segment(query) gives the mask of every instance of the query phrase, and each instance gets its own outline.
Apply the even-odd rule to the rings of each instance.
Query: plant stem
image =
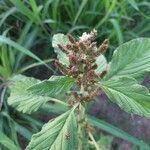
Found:
[[[55,98],[51,98],[50,100],[54,102],[56,102],[65,106],[68,106],[68,104],[62,101]]]
[[[78,121],[78,137],[79,135],[78,140],[78,150],[81,150],[82,148],[82,129],[80,121],[82,120],[81,115],[81,110],[82,112],[81,107],[81,103],[78,107],[78,112],[79,110],[78,114],[79,113],[77,117]]]
[[[85,133],[86,135],[84,126],[85,124],[84,125],[85,121],[84,123],[85,120],[85,109],[83,105],[81,104],[79,104],[78,109],[79,112],[77,117],[78,121],[78,138],[79,136],[78,141],[78,150],[84,150],[85,148],[85,144],[86,146],[85,141],[86,140]]]
[[[29,69],[30,69],[34,67],[41,66],[39,65],[44,65],[44,64],[40,62],[36,62],[36,63],[31,64],[25,67],[18,71],[18,73],[22,73],[28,70]],[[42,62],[47,63],[54,61],[54,59],[47,59],[49,60],[45,60]],[[50,70],[54,71],[51,67]]]
[[[91,132],[88,132],[88,134],[94,145],[96,149],[97,150],[101,150],[95,140]]]

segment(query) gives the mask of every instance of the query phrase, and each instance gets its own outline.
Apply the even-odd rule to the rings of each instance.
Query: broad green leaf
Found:
[[[41,107],[40,112],[49,113],[58,114],[58,115],[63,113],[67,111],[68,109],[69,111],[69,107],[65,106],[66,105],[62,105],[59,103],[52,103],[54,104],[49,103],[51,104],[47,103]]]
[[[77,133],[77,125],[75,117],[74,112],[73,110],[70,110],[63,114],[51,121],[51,120],[43,126],[42,130],[38,133],[33,135],[31,141],[27,147],[26,150],[75,150],[77,145],[76,135]]]
[[[57,54],[57,59],[58,57],[59,62],[68,67],[69,65],[69,60],[66,54],[63,52],[58,48],[58,44],[65,45],[69,42],[68,37],[66,35],[59,33],[57,35],[56,33],[53,37],[52,41],[52,45],[54,48],[55,53]]]
[[[13,80],[11,88],[11,94],[9,98],[8,99],[8,104],[13,106],[14,107],[19,111],[21,111],[25,113],[29,113],[34,112],[46,103],[46,102],[51,100],[52,101],[60,103],[64,105],[68,105],[66,103],[54,98],[52,97],[54,97],[65,92],[67,92],[71,85],[70,81],[69,83],[68,81],[68,86],[65,78],[66,77],[52,77],[47,81],[41,81],[36,79],[23,76],[20,75],[20,76],[15,77]],[[38,89],[35,89],[36,88]]]
[[[100,84],[101,87],[104,91],[111,101],[117,103],[121,108],[130,113],[132,113],[143,116],[150,117],[150,94],[147,88],[141,85],[139,85],[135,79],[127,77],[123,77],[113,80],[113,79],[106,81],[101,82]]]
[[[20,150],[20,148],[15,145],[13,141],[9,138],[1,131],[0,132],[0,144],[1,144],[10,150]]]
[[[87,118],[88,122],[94,126],[95,126],[115,136],[128,141],[132,143],[141,147],[141,148],[145,148],[145,150],[148,150],[150,148],[149,145],[148,145],[142,141],[137,139],[137,138],[134,137],[120,129],[104,121],[88,115]]]
[[[66,76],[53,76],[49,79],[34,85],[27,90],[30,91],[34,94],[40,95],[43,96],[58,97],[58,96],[63,94],[69,90],[73,84],[74,83],[74,79],[70,77]]]
[[[107,80],[111,78],[116,78],[122,76],[129,76],[133,77],[137,79],[142,77],[149,72],[150,72],[150,38],[139,38],[135,39],[123,44],[116,49],[113,55],[113,56],[112,60],[110,64],[108,73],[105,78],[105,80]]]
[[[10,97],[8,99],[8,104],[13,106],[14,107],[19,111],[21,111],[25,113],[30,113],[35,111],[46,102],[51,99],[48,97],[46,97],[34,95],[26,90],[28,89],[28,88],[36,84],[40,83],[40,80],[37,80],[33,78],[29,78],[24,76],[19,75],[13,79],[12,84],[10,87],[11,91]]]
[[[101,54],[98,58],[97,56],[96,63],[98,66],[98,67],[95,71],[97,72],[95,73],[100,73],[104,71],[105,70],[107,70],[107,62],[104,56],[102,55]]]

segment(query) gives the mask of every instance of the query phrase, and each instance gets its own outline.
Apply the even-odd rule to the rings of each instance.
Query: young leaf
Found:
[[[63,51],[58,48],[58,44],[65,45],[69,42],[69,40],[67,36],[63,34],[59,33],[57,35],[56,33],[53,37],[52,41],[52,45],[54,48],[54,50],[57,55],[57,57],[60,63],[61,63],[67,67],[69,66],[69,60],[67,56]]]
[[[38,149],[51,150],[75,150],[76,148],[75,149],[77,142],[76,138],[77,130],[77,125],[75,117],[74,112],[73,110],[70,110],[65,113],[61,115],[52,121],[50,121],[43,126],[42,130],[38,133],[33,135],[31,141],[27,147],[26,150],[40,150]]]
[[[120,129],[104,121],[88,115],[87,118],[88,122],[94,126],[95,126],[115,136],[128,141],[132,143],[141,147],[141,148],[145,148],[147,150],[149,149],[149,145],[148,145],[142,141],[137,139],[138,138],[136,138],[132,136]]]
[[[52,98],[53,97],[58,95],[56,94],[62,94],[63,92],[67,92],[71,85],[70,81],[69,83],[68,81],[68,86],[65,78],[66,77],[52,77],[50,80],[42,82],[36,79],[23,76],[19,75],[21,76],[18,76],[14,79],[15,81],[11,87],[11,94],[9,98],[8,99],[8,104],[14,106],[12,107],[16,107],[16,109],[25,113],[29,113],[34,112],[46,103],[46,102],[51,100],[57,102],[61,103],[66,105],[67,104],[59,100]],[[33,89],[36,88],[38,89]],[[36,86],[37,84],[37,88]],[[64,80],[61,80],[62,79]]]
[[[141,85],[139,85],[135,79],[127,77],[123,77],[113,80],[104,81],[101,83],[101,87],[104,91],[111,101],[117,103],[121,108],[130,113],[132,113],[143,116],[150,117],[150,94],[147,88]]]
[[[95,70],[96,72],[97,73],[101,73],[105,70],[107,70],[107,62],[104,56],[102,55],[101,54],[98,58],[97,56],[96,63],[98,66],[99,67]]]
[[[116,78],[122,76],[129,76],[133,77],[137,79],[143,77],[143,75],[144,75],[150,71],[150,39],[148,38],[139,38],[130,41],[118,47],[115,51],[111,62],[109,68],[110,66],[109,71],[105,78],[105,80],[107,80],[111,78]]]

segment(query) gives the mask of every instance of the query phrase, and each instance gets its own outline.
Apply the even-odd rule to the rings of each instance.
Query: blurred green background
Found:
[[[30,139],[32,134],[38,131],[42,124],[42,118],[39,122],[37,115],[30,116],[16,112],[14,109],[7,105],[7,98],[9,94],[9,84],[7,81],[12,75],[22,73],[42,79],[48,78],[50,75],[58,73],[58,69],[51,63],[51,60],[56,57],[51,44],[52,36],[56,33],[61,32],[65,34],[70,33],[77,37],[81,35],[84,32],[88,32],[95,28],[98,32],[98,36],[96,40],[100,43],[106,38],[110,38],[110,45],[108,50],[106,53],[107,60],[110,61],[114,50],[117,46],[131,39],[141,37],[150,37],[150,0],[0,0],[0,84],[1,100],[0,106],[1,110],[0,115],[0,131],[1,129],[0,138],[5,136],[1,134],[3,133],[14,142],[19,145],[20,141],[25,146]],[[49,64],[49,69],[32,59],[36,57],[31,54],[34,54],[44,61]],[[47,110],[51,108],[47,106],[40,112],[46,114]],[[18,134],[20,138],[18,141]]]
[[[51,41],[53,34],[60,32],[65,33],[69,33],[80,36],[82,32],[89,31],[94,28],[98,30],[98,34],[97,41],[100,42],[106,38],[110,38],[110,44],[109,49],[106,54],[109,61],[111,57],[113,50],[120,44],[131,39],[139,37],[148,37],[150,34],[150,2],[147,0],[23,0],[0,0],[0,34],[6,35],[6,36],[15,41],[24,47],[29,49],[42,59],[47,59],[55,57],[53,50],[51,46]],[[29,64],[34,60],[30,59],[29,60],[22,53],[15,52],[15,62],[13,56],[9,58],[11,66],[9,70],[14,73],[17,69]],[[11,49],[8,46],[7,49]]]

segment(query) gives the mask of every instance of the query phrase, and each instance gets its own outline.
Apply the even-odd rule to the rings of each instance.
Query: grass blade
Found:
[[[0,43],[7,44],[10,46],[11,46],[25,54],[31,57],[40,62],[49,68],[49,66],[38,57],[27,49],[23,47],[15,42],[4,36],[1,36],[0,34]]]
[[[139,11],[139,9],[136,2],[134,1],[136,0],[128,0],[128,2],[135,10]]]
[[[15,11],[16,13],[16,9],[17,8],[13,7],[12,8],[5,12],[0,16],[1,20],[0,21],[0,27],[1,27],[3,23],[4,23],[7,18],[8,17],[14,13]]]
[[[11,149],[15,150],[19,150],[19,148],[15,145],[13,141],[6,136],[6,135],[1,132],[0,135],[0,143],[4,146],[8,148],[9,150],[13,150]]]
[[[110,21],[112,24],[116,33],[117,37],[118,37],[119,45],[123,43],[123,37],[121,29],[119,24],[117,20],[115,19],[110,19]]]
[[[39,23],[38,20],[38,19],[31,10],[26,7],[24,3],[20,0],[10,0],[12,4],[13,3],[17,9],[18,10],[24,15],[34,22],[34,23],[38,23],[37,24]]]
[[[29,0],[29,2],[34,13],[34,16],[37,16],[37,19],[40,21],[39,11],[35,0]]]
[[[140,140],[139,140],[136,138],[132,136],[120,129],[106,122],[91,116],[87,116],[87,118],[88,122],[92,124],[92,125],[97,127],[115,136],[130,142],[136,145],[146,149],[150,148],[147,144]]]
[[[75,25],[83,9],[88,1],[89,0],[82,0],[82,2],[77,13],[73,22],[74,26]]]
[[[22,126],[15,122],[15,129],[18,133],[24,137],[29,141],[31,139],[32,133],[26,128]]]
[[[96,29],[98,29],[108,18],[112,12],[116,5],[116,2],[118,1],[114,0],[113,0],[110,7],[109,8],[106,14],[102,20],[100,20],[96,26]]]

